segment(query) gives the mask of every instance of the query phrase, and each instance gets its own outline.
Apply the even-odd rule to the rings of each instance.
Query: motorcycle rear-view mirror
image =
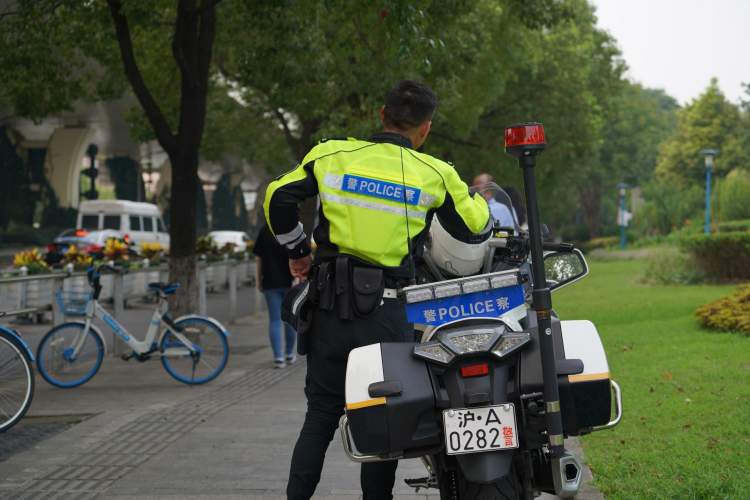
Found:
[[[553,291],[567,285],[580,279],[588,274],[588,266],[582,253],[575,248],[570,251],[557,251],[546,253],[544,256],[545,275],[549,288]]]

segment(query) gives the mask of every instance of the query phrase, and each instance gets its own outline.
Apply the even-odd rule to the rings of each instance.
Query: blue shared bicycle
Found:
[[[101,272],[105,270],[118,273],[123,271],[108,264],[88,271],[88,279],[94,293],[60,295],[58,299],[66,315],[83,316],[83,320],[67,322],[53,328],[42,338],[37,351],[37,368],[44,379],[52,385],[62,388],[76,387],[88,382],[98,371],[105,355],[105,342],[102,333],[93,322],[94,317],[100,319],[124,342],[133,350],[130,354],[123,355],[121,359],[145,361],[153,357],[159,357],[164,368],[174,379],[189,385],[203,384],[216,378],[224,369],[229,358],[228,332],[216,319],[200,315],[187,315],[173,320],[169,314],[166,300],[180,285],[176,283],[149,283],[149,289],[157,296],[158,300],[144,339],[138,340],[100,305],[98,301],[102,288],[100,282]]]
[[[4,432],[21,420],[27,411],[33,398],[35,384],[33,367],[34,357],[31,351],[18,332],[5,326],[0,325],[0,432]],[[6,316],[4,312],[0,312],[0,317]]]

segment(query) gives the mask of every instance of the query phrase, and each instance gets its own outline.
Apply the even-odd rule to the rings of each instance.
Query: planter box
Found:
[[[86,276],[73,276],[65,279],[63,283],[63,290],[68,292],[85,293],[92,293],[92,290],[88,283]]]
[[[99,298],[102,300],[111,299],[113,296],[113,287],[114,279],[111,274],[103,274],[100,279],[100,283],[102,287],[102,290]]]
[[[51,305],[54,299],[53,294],[53,280],[39,280],[25,283],[26,288],[25,307],[34,307],[36,308]]]
[[[125,297],[130,296],[136,293],[140,293],[140,273],[135,272],[131,272],[123,275],[123,293]]]

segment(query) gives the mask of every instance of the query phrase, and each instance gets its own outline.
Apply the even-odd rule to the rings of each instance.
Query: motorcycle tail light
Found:
[[[464,293],[470,293],[487,290],[490,288],[490,282],[486,279],[478,279],[478,280],[465,281],[462,285]]]
[[[460,369],[461,376],[465,378],[487,375],[489,372],[489,368],[487,363],[480,363],[476,364],[463,366]]]
[[[456,356],[439,343],[433,342],[431,343],[417,344],[414,348],[413,352],[415,356],[444,364],[448,364]]]
[[[458,354],[465,354],[475,352],[488,352],[497,339],[500,334],[493,329],[487,329],[485,330],[475,330],[461,331],[441,336],[441,341],[453,351]]]
[[[515,351],[530,341],[530,332],[506,332],[492,349],[492,353],[501,358]]]
[[[54,244],[48,244],[46,248],[48,253],[52,253],[55,251],[56,247]]]
[[[435,298],[440,298],[459,295],[461,294],[461,285],[458,283],[453,283],[451,284],[443,285],[435,287],[434,292],[435,294]]]
[[[518,284],[518,278],[514,275],[507,276],[495,276],[491,278],[490,282],[492,288],[500,288],[514,285]]]
[[[423,289],[411,290],[405,293],[407,303],[412,304],[410,303],[420,302],[433,299],[433,293],[431,288],[421,288]]]

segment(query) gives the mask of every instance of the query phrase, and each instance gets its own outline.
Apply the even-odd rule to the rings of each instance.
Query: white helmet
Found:
[[[470,242],[461,241],[451,236],[440,222],[436,215],[432,221],[430,231],[431,243],[428,251],[429,255],[440,270],[445,272],[452,276],[467,276],[475,274],[481,270],[489,244],[492,226],[488,225],[487,229],[479,235],[474,236]]]

